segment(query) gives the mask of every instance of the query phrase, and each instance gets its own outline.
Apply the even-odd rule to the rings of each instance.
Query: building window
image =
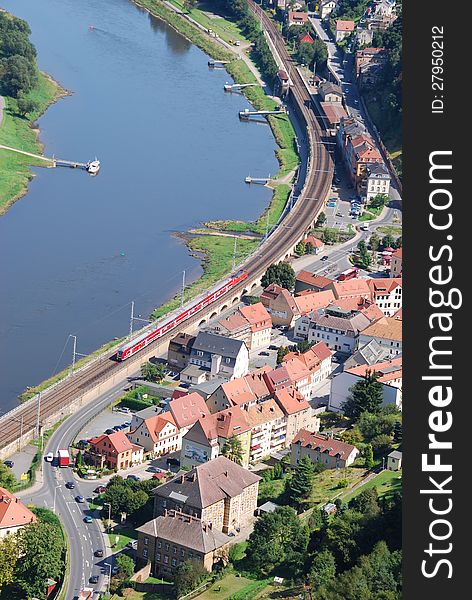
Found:
[[[176,559],[172,559],[172,566],[175,567],[176,565]]]
[[[143,557],[146,558],[148,557],[148,551],[145,547],[145,549],[143,549]]]
[[[149,539],[150,538],[146,537],[144,539],[144,545],[148,545],[149,543]]]
[[[162,543],[163,542],[159,541],[157,543],[157,548],[161,549],[160,548],[162,547]]]
[[[169,558],[166,554],[164,557],[164,563],[167,564],[168,564],[169,560]]]
[[[158,553],[156,555],[156,561],[160,561],[161,559],[161,555],[162,554]]]
[[[167,542],[165,545],[165,550],[168,551],[169,551],[170,546]]]

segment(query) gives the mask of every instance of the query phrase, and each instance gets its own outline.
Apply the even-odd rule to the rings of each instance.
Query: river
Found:
[[[73,94],[53,104],[38,122],[45,155],[86,162],[98,156],[103,166],[96,178],[81,171],[37,168],[28,192],[0,220],[0,366],[0,412],[16,406],[18,396],[27,386],[37,384],[71,362],[72,346],[69,334],[77,335],[77,352],[86,354],[129,329],[130,301],[136,300],[136,312],[146,317],[153,308],[176,294],[185,268],[188,283],[199,277],[203,269],[173,232],[184,231],[210,219],[252,219],[259,215],[270,200],[271,192],[266,187],[245,185],[244,176],[265,176],[277,172],[276,145],[268,126],[240,122],[236,113],[249,106],[243,96],[223,93],[223,84],[231,79],[224,70],[208,70],[208,57],[179,34],[127,0],[0,0],[0,6],[29,22],[40,66]]]

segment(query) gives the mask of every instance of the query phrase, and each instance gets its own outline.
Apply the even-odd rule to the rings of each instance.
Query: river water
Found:
[[[184,268],[189,282],[201,275],[200,262],[189,256],[185,245],[171,234],[196,226],[208,219],[252,219],[259,215],[270,200],[270,190],[261,186],[246,186],[244,176],[264,176],[276,173],[275,144],[268,126],[239,122],[237,112],[249,106],[243,96],[223,93],[223,84],[231,79],[224,70],[208,70],[208,57],[173,30],[126,0],[0,0],[0,6],[29,21],[40,67],[73,93],[50,107],[39,122],[45,155],[86,162],[98,156],[103,166],[98,177],[70,169],[36,169],[27,194],[0,219],[0,412],[16,406],[18,394],[71,362],[72,344],[67,335],[77,334],[77,352],[87,353],[128,330],[131,300],[136,300],[136,311],[146,317],[154,307],[176,294]]]

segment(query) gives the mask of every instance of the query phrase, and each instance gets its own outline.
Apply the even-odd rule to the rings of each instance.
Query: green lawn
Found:
[[[402,235],[402,227],[400,226],[396,226],[390,225],[392,226],[385,226],[379,227],[377,228],[377,232],[382,233],[385,235],[398,236]]]
[[[130,527],[125,527],[115,526],[114,531],[108,534],[111,547],[115,542],[116,536],[119,536],[119,540],[117,545],[113,548],[113,552],[117,552],[124,548],[127,545],[129,541],[137,539],[137,534],[135,530]]]
[[[252,580],[245,577],[238,577],[235,573],[231,573],[215,583],[204,592],[196,597],[199,600],[223,600],[239,592],[242,593],[249,593],[253,591],[255,594],[268,584],[268,582],[258,581]]]
[[[388,497],[397,491],[401,491],[402,485],[402,473],[388,470],[384,470],[374,478],[368,481],[365,485],[358,488],[353,492],[342,497],[343,502],[348,502],[353,498],[365,490],[373,488],[377,488],[379,498],[383,496]]]

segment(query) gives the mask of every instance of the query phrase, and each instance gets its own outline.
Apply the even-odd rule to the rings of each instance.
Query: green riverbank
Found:
[[[35,102],[38,109],[24,117],[18,114],[17,103],[15,99],[10,97],[5,97],[5,108],[3,112],[3,120],[0,126],[0,144],[8,146],[37,154],[42,154],[42,146],[38,138],[39,130],[34,127],[35,121],[46,111],[49,106],[61,97],[67,95],[66,91],[50,77],[43,73],[39,73],[38,82],[26,97]],[[44,166],[44,161],[9,151],[0,149],[0,215],[4,214],[12,204],[27,192],[28,184],[33,177],[30,166]]]

